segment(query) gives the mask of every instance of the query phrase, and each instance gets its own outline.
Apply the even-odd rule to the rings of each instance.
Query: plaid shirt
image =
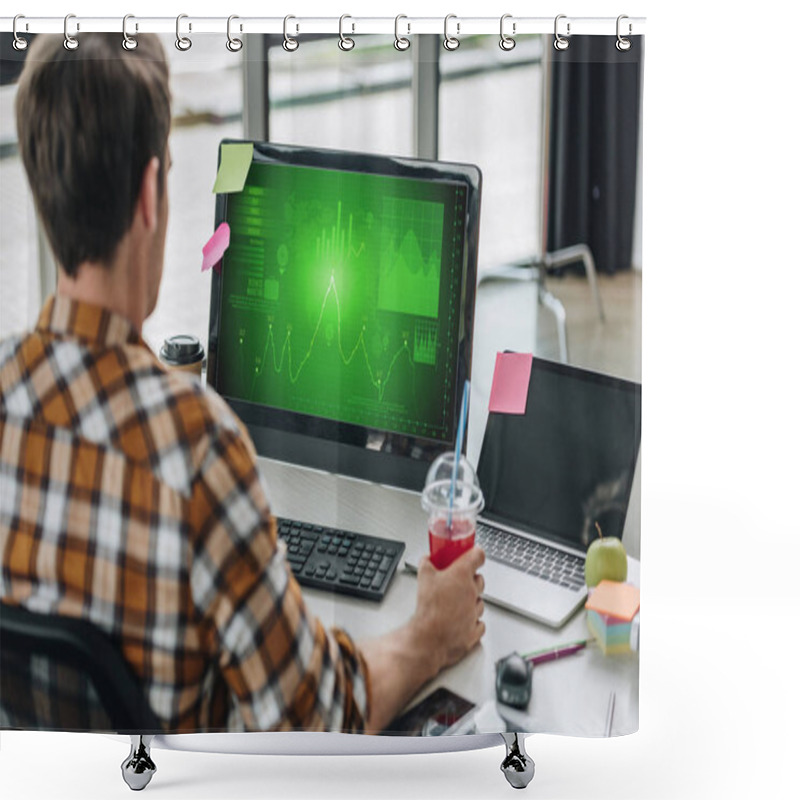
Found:
[[[168,731],[247,730],[363,730],[368,710],[367,666],[350,638],[340,630],[327,631],[310,615],[284,557],[248,435],[225,402],[190,376],[165,370],[125,318],[57,295],[46,303],[33,333],[0,342],[0,598],[38,612],[85,617],[118,641],[126,660],[140,678],[151,706]]]

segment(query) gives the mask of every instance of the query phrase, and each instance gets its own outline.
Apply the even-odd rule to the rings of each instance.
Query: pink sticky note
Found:
[[[230,243],[230,229],[228,223],[222,222],[202,249],[203,255],[203,259],[201,271],[205,271],[214,266],[217,272],[223,255],[228,248]]]
[[[515,414],[525,414],[532,364],[532,354],[518,353],[497,353],[493,380],[489,403],[489,412]]]

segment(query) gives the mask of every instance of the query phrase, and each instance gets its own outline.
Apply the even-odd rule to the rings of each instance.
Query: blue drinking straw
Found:
[[[466,380],[464,386],[460,416],[458,422],[456,441],[449,500],[448,519],[447,526],[450,530],[452,526],[452,513],[453,509],[458,466],[460,461],[463,438],[466,423],[469,400],[470,382]]]

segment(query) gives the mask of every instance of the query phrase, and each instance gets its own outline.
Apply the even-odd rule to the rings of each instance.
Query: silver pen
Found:
[[[609,699],[605,727],[605,736],[610,738],[612,727],[615,705],[615,692],[611,691],[609,695]]]

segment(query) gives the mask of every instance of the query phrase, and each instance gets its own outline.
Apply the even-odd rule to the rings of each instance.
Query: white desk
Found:
[[[577,655],[535,667],[532,700],[527,713],[531,722],[530,731],[586,736],[604,736],[610,691],[616,692],[612,735],[628,734],[638,730],[638,653],[606,656],[594,644]],[[427,524],[417,494],[273,462],[263,458],[258,461],[270,489],[270,501],[275,514],[403,541],[407,547],[427,537]],[[587,637],[586,612],[582,609],[561,629],[556,631],[507,611],[487,604],[484,618],[487,630],[481,644],[458,664],[442,673],[434,682],[424,686],[412,704],[441,684],[479,706],[494,700],[495,661],[515,650],[523,653]],[[303,590],[309,607],[328,626],[336,625],[348,631],[356,640],[382,634],[399,626],[414,612],[416,598],[416,577],[399,568],[381,604],[311,589]],[[639,562],[630,559],[629,579],[638,584]],[[481,717],[491,726],[494,716],[487,707]],[[500,732],[500,728],[480,732]]]

